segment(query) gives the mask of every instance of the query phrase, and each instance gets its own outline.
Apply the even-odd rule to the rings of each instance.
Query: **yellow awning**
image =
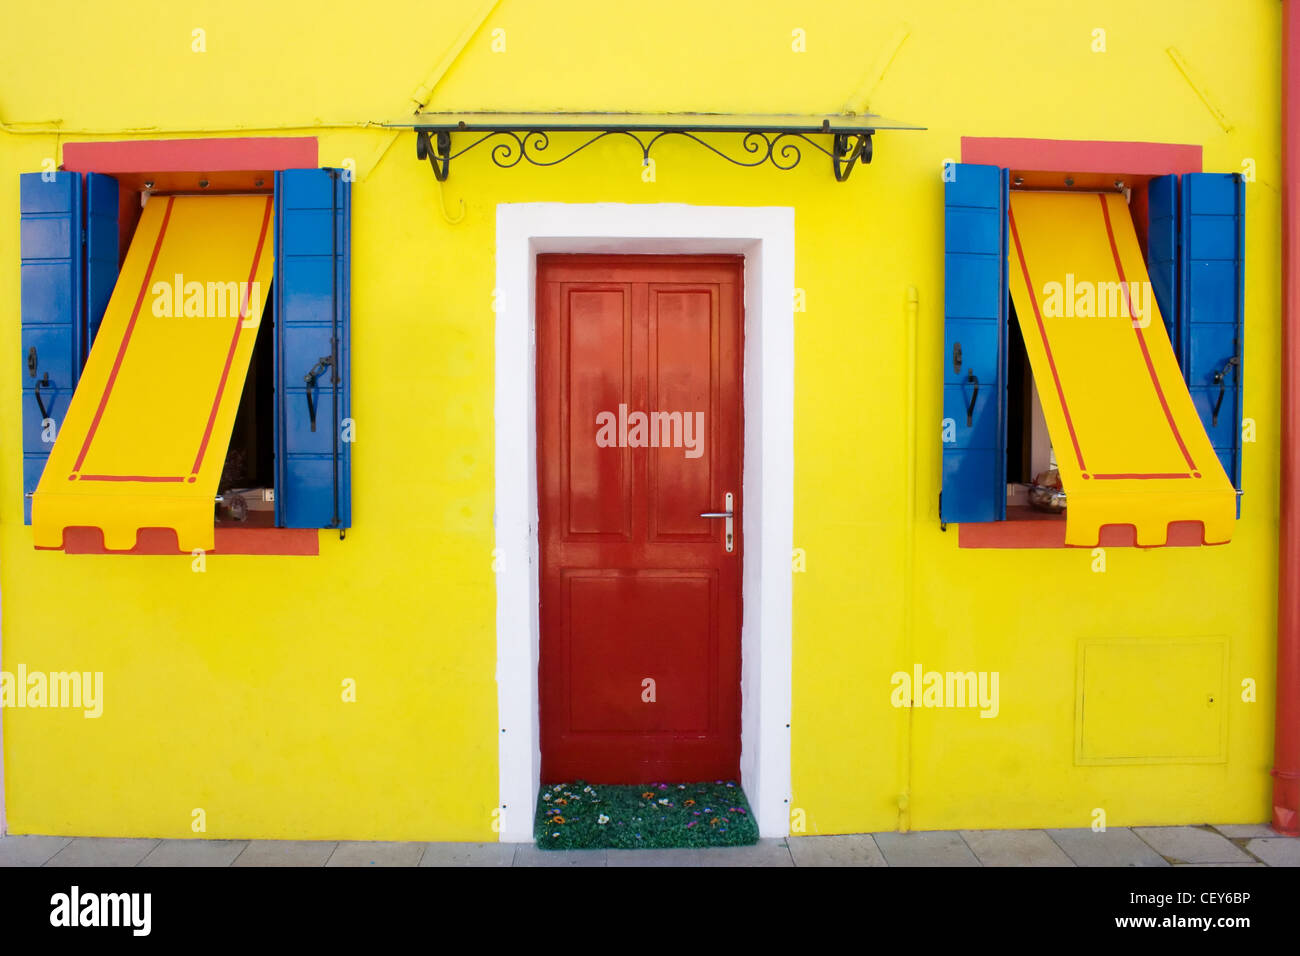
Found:
[[[140,528],[174,528],[180,550],[213,549],[215,497],[273,269],[272,200],[269,196],[155,196],[145,207],[106,312],[33,499],[32,520],[36,547],[61,548],[66,527],[100,527],[107,550],[131,550]]]
[[[1201,521],[1205,543],[1225,543],[1231,538],[1236,514],[1235,492],[1215,454],[1185,384],[1156,303],[1126,203],[1120,194],[1027,192],[1013,191],[1011,201],[1010,287],[1067,498],[1066,544],[1095,547],[1104,525],[1134,525],[1138,546],[1165,545],[1170,522]]]

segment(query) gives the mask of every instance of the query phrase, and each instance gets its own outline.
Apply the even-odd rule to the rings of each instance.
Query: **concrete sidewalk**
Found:
[[[1243,825],[1112,828],[1100,833],[1088,829],[949,831],[798,837],[763,841],[752,847],[699,850],[641,850],[541,851],[531,844],[508,844],[77,838],[37,836],[0,836],[0,866],[217,866],[677,866],[696,867],[723,866],[1300,866],[1300,839],[1280,837],[1266,825]]]

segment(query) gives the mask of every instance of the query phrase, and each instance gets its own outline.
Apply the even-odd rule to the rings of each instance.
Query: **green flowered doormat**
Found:
[[[593,785],[580,781],[541,787],[535,819],[535,837],[540,850],[668,848],[694,848],[751,845],[758,841],[758,829],[742,789],[735,782],[719,781],[711,783],[623,785]]]

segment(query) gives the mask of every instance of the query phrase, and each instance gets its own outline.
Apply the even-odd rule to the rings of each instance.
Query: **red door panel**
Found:
[[[608,572],[571,572],[564,577],[568,587],[570,730],[583,733],[707,732],[713,724],[716,698],[711,663],[717,647],[709,628],[715,616],[714,576],[706,572],[629,574]],[[649,674],[661,674],[653,704],[644,700],[643,679]],[[674,660],[674,678],[662,680],[664,659]]]
[[[541,582],[541,640],[539,679],[543,783],[582,778],[597,783],[739,779],[742,465],[742,258],[722,256],[547,256],[538,257],[537,390]],[[723,511],[726,494],[733,494],[733,550],[726,551],[724,520],[698,517],[701,512]]]
[[[725,492],[735,488],[718,486],[711,467],[718,444],[709,440],[708,427],[718,422],[718,342],[719,298],[711,287],[679,288],[656,284],[649,288],[649,338],[648,403],[651,408],[673,410],[667,424],[675,439],[680,431],[681,447],[652,448],[648,454],[649,534],[650,541],[710,541],[716,536],[715,520],[699,518],[700,511],[720,510]],[[718,508],[690,509],[682,504],[700,499],[718,503]],[[663,424],[652,437],[662,438]]]
[[[572,288],[567,290],[562,343],[568,353],[565,396],[570,412],[578,422],[593,422],[598,411],[632,401],[631,363],[631,288],[625,286],[608,288]],[[575,434],[564,427],[565,461],[561,487],[568,490],[564,497],[567,537],[614,536],[618,541],[631,539],[631,461],[630,448],[611,454],[596,445],[588,428],[578,428]]]

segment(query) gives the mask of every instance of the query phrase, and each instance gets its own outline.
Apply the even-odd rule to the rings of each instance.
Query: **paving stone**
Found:
[[[64,837],[29,835],[0,837],[0,867],[37,866],[42,865],[71,842],[71,838]]]
[[[535,846],[519,845],[515,853],[513,866],[522,867],[606,867],[606,851],[602,849],[598,850],[542,851]]]
[[[162,840],[140,863],[140,867],[229,867],[247,845],[247,841],[196,839]]]
[[[1159,854],[1127,828],[1112,828],[1099,832],[1086,828],[1076,829],[1051,829],[1046,831],[1077,865],[1113,867],[1130,866],[1169,866],[1168,862]]]
[[[1014,866],[1072,867],[1076,864],[1070,858],[1046,833],[1040,830],[966,830],[959,833],[982,865],[987,867]]]
[[[1267,824],[1261,823],[1257,824],[1214,825],[1214,829],[1231,839],[1268,838],[1275,838],[1280,835]]]
[[[870,834],[855,834],[851,835],[839,835],[792,837],[787,842],[796,867],[859,866],[884,867],[888,865],[883,855]]]
[[[121,866],[130,867],[138,865],[160,841],[152,839],[84,838],[75,838],[44,865],[52,867],[112,867]]]
[[[1265,824],[1236,825],[1114,828],[1098,833],[1089,829],[937,831],[835,835],[762,840],[755,846],[727,848],[565,851],[542,851],[531,845],[503,843],[417,843],[383,842],[172,840],[22,836],[0,837],[0,866],[416,866],[581,866],[658,867],[745,866],[1163,866],[1168,865],[1225,867],[1300,866],[1300,840],[1278,836]],[[1228,838],[1249,839],[1244,852]]]
[[[517,847],[515,843],[427,843],[419,866],[424,867],[512,867]]]
[[[1251,862],[1249,857],[1223,835],[1213,830],[1187,826],[1143,827],[1133,828],[1133,832],[1164,857],[1174,863],[1218,863]]]
[[[978,866],[979,862],[958,833],[953,831],[925,831],[904,833],[890,832],[874,834],[875,841],[890,867],[929,866]]]
[[[302,841],[252,840],[231,865],[235,867],[323,867],[339,845],[334,841]]]
[[[1248,862],[1206,863],[1176,863],[1172,866],[1184,868],[1204,868],[1208,867],[1219,868],[1247,868],[1254,867],[1259,868],[1266,867],[1266,864],[1256,861]]]
[[[729,867],[794,867],[794,862],[785,839],[761,839],[757,844],[740,847],[723,847],[701,848],[699,852],[700,865],[706,867],[724,866]]]
[[[635,850],[613,849],[607,851],[607,865],[613,867],[701,867],[700,851],[692,848],[677,848],[675,849],[655,849]]]
[[[1276,837],[1265,839],[1250,839],[1244,848],[1251,854],[1270,866],[1281,867],[1300,866],[1300,838],[1288,837]]]
[[[357,842],[340,842],[325,864],[329,867],[353,866],[414,867],[418,865],[425,848],[424,843],[355,841]]]

